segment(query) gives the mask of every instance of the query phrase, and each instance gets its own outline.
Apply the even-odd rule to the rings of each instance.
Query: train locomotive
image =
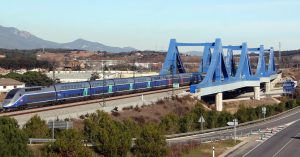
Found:
[[[3,102],[0,106],[0,110],[12,110],[30,108],[38,107],[47,105],[51,105],[62,104],[71,101],[79,101],[98,98],[102,96],[108,97],[118,95],[124,95],[132,93],[154,90],[165,88],[169,88],[173,86],[173,83],[177,83],[181,86],[193,84],[200,82],[202,76],[198,73],[183,73],[185,74],[164,75],[160,75],[141,77],[100,80],[80,82],[60,83],[45,87],[40,86],[34,87],[17,88],[12,90],[8,92]]]

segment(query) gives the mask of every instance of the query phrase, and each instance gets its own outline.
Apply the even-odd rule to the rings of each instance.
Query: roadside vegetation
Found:
[[[194,107],[188,108],[183,112],[174,112],[161,114],[159,120],[149,120],[143,121],[136,119],[130,117],[126,119],[119,114],[114,114],[110,115],[102,111],[98,111],[95,113],[83,116],[81,120],[74,121],[74,128],[67,130],[56,130],[55,135],[56,141],[41,145],[28,145],[28,138],[51,138],[51,130],[47,127],[46,122],[38,116],[32,117],[21,129],[18,125],[15,119],[8,117],[0,117],[0,156],[5,156],[64,157],[90,157],[94,156],[98,157],[152,157],[179,156],[199,153],[203,149],[210,147],[205,144],[192,144],[184,146],[168,146],[166,142],[165,134],[181,133],[186,132],[200,130],[201,128],[198,120],[201,115],[205,118],[204,129],[226,126],[226,123],[236,117],[241,123],[262,118],[261,110],[261,106],[253,108],[242,106],[233,114],[226,111],[219,112],[203,107],[202,102],[196,101]],[[295,107],[300,106],[299,90],[294,99],[287,97],[282,99],[281,103],[273,105],[264,105],[267,109],[266,117],[271,116]],[[143,112],[147,107],[140,108],[135,107],[127,110],[137,113]],[[177,98],[173,98],[172,102],[176,101],[180,101],[183,99]],[[180,103],[186,103],[183,101]],[[226,141],[220,143],[226,143]]]
[[[190,157],[207,156],[212,156],[212,149],[214,146],[215,152],[215,156],[219,156],[220,155],[224,152],[229,148],[232,147],[241,142],[242,141],[237,140],[235,144],[234,140],[223,140],[225,141],[220,141],[208,143],[205,143],[191,147],[188,147],[191,149],[188,149],[184,154],[183,152],[181,156],[177,156],[180,157]]]

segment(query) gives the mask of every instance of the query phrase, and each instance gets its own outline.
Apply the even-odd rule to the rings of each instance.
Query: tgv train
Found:
[[[127,78],[112,79],[104,80],[87,81],[83,82],[61,83],[46,87],[35,87],[17,88],[10,91],[7,95],[1,106],[1,110],[22,109],[32,107],[30,108],[37,107],[46,105],[50,105],[61,104],[70,101],[76,101],[99,98],[99,96],[113,96],[145,91],[153,90],[161,88],[168,88],[173,86],[173,83],[177,83],[180,86],[192,84],[200,82],[201,78],[200,73],[184,73],[186,74],[166,75],[160,75],[143,77]]]

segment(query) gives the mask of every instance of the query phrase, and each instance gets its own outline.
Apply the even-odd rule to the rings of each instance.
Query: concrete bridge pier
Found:
[[[260,100],[260,87],[258,86],[259,87],[254,87],[254,99],[256,100]]]
[[[217,93],[215,97],[216,110],[218,111],[222,111],[223,109],[223,93],[221,92],[219,93]]]
[[[265,93],[267,93],[271,91],[271,82],[269,81],[270,82],[265,82]]]

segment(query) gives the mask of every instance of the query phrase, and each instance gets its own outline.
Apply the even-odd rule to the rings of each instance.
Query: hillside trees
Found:
[[[0,117],[0,156],[3,157],[16,157],[20,156],[25,157],[29,157],[30,155],[30,151],[29,151],[27,146],[28,138],[25,133],[21,130],[20,130],[16,120],[12,118],[4,116],[5,117]]]
[[[5,53],[6,57],[0,59],[0,67],[7,69],[12,69],[14,70],[23,68],[25,69],[44,68],[50,68],[52,65],[47,61],[41,61],[37,60],[36,55],[36,53],[32,52],[29,51],[31,50],[26,51],[18,50],[1,50],[3,51],[7,51],[7,53]]]

